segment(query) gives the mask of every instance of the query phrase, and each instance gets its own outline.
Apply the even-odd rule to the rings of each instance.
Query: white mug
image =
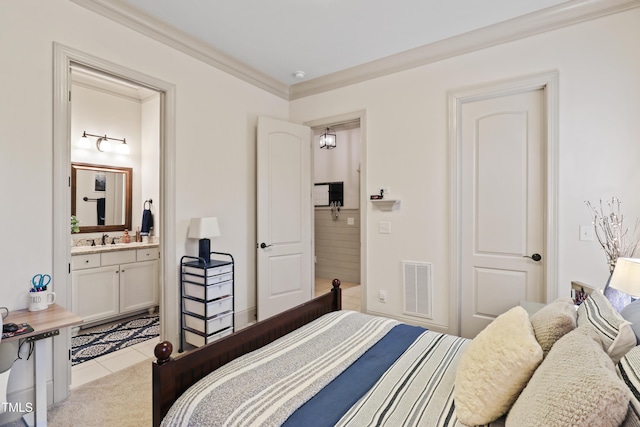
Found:
[[[54,303],[57,295],[53,292],[42,291],[40,292],[29,292],[29,298],[28,311],[40,311],[48,308],[48,306]]]

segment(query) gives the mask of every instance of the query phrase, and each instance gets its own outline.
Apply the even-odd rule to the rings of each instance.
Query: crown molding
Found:
[[[436,42],[383,58],[371,62],[290,86],[290,100],[293,100],[339,88],[383,76],[436,62],[445,59],[520,39],[527,37],[640,6],[640,0],[575,0],[552,7]]]
[[[81,6],[152,38],[286,100],[293,100],[339,88],[479,50],[626,10],[640,6],[640,0],[574,0],[552,7],[426,45],[341,71],[299,83],[290,86],[218,50],[172,26],[149,15],[121,0],[70,0]]]
[[[222,52],[174,27],[147,14],[121,0],[71,0],[72,2],[136,31],[148,36],[153,39],[204,62],[264,90],[287,100],[289,96],[289,86],[258,70]]]

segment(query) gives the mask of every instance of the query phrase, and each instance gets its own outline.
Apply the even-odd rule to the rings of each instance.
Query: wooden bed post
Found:
[[[338,278],[332,280],[333,289],[332,287],[333,298],[333,311],[338,311],[342,309],[341,300],[341,287],[340,289],[341,282]]]

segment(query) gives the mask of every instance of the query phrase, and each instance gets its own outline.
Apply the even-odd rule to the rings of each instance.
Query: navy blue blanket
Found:
[[[387,370],[426,329],[405,324],[401,324],[396,326],[335,379],[291,415],[283,425],[289,427],[303,426],[307,427],[334,426],[340,419],[378,380]]]

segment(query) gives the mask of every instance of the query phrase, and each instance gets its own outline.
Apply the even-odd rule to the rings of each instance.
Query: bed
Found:
[[[156,345],[153,367],[153,426],[167,426],[362,426],[366,425],[425,426],[505,425],[509,426],[620,425],[640,426],[638,398],[640,351],[628,323],[610,310],[604,297],[588,298],[577,312],[570,301],[558,300],[531,317],[522,307],[515,307],[499,317],[473,340],[435,332],[386,318],[342,310],[339,280],[335,280],[332,291],[295,308],[192,351],[172,357],[171,345],[166,342]]]

